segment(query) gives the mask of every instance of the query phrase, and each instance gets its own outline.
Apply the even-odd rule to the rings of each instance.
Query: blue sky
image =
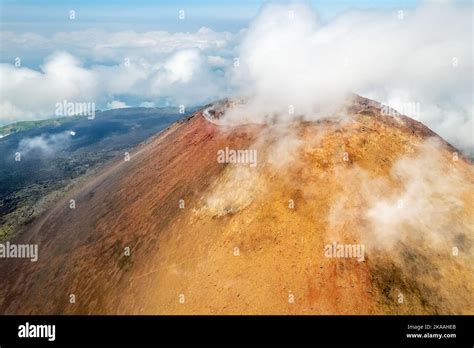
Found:
[[[222,1],[214,0],[192,1],[162,1],[140,0],[136,1],[124,0],[105,1],[89,0],[23,0],[2,0],[0,8],[1,14],[1,29],[19,32],[33,32],[43,34],[51,34],[58,31],[80,30],[92,27],[112,31],[124,30],[147,31],[152,30],[183,31],[194,31],[203,26],[219,31],[228,31],[235,32],[245,27],[256,14],[264,1],[250,0],[234,0]],[[377,1],[361,0],[313,0],[309,2],[315,7],[323,20],[327,20],[350,8],[373,9],[394,9],[414,7],[418,2],[414,0],[381,0]],[[178,21],[178,12],[181,8],[186,11],[186,21]],[[68,14],[70,10],[76,10],[76,21],[69,21]]]
[[[257,14],[261,6],[266,2],[277,3],[291,3],[291,1],[235,0],[183,0],[108,0],[104,1],[92,0],[0,0],[0,31],[11,32],[16,34],[31,33],[49,37],[59,32],[69,32],[96,29],[108,32],[132,31],[139,32],[157,31],[180,32],[195,32],[203,26],[218,32],[226,31],[236,33],[247,27],[249,23]],[[317,11],[321,21],[326,22],[349,9],[379,9],[393,11],[403,8],[408,9],[416,7],[419,1],[412,0],[299,0],[311,4]],[[0,63],[11,63],[14,58],[21,54],[23,58],[22,65],[37,69],[50,52],[46,49],[37,48],[25,54],[20,50],[27,47],[19,47],[13,51],[9,47],[3,48],[0,41]],[[179,10],[185,10],[186,20],[178,20]],[[76,20],[70,20],[68,14],[71,10],[75,10]]]
[[[289,105],[288,95],[301,104],[322,98],[325,93],[349,90],[379,101],[398,109],[404,105],[422,105],[418,119],[453,143],[465,148],[472,145],[472,81],[473,9],[471,0],[457,1],[435,0],[322,0],[272,1],[260,11],[264,1],[250,0],[153,1],[149,0],[120,0],[108,1],[86,0],[0,0],[0,80],[8,82],[0,84],[0,125],[22,120],[48,118],[54,115],[54,105],[61,101],[93,102],[101,109],[132,106],[201,105],[228,96],[246,94],[259,95],[261,86],[269,86],[270,95],[260,94],[271,99],[270,105],[280,101]],[[289,21],[288,12],[298,10],[298,21]],[[185,10],[185,20],[179,20],[179,10]],[[235,68],[235,58],[241,58],[241,67]],[[75,20],[69,18],[69,10],[75,10]],[[399,10],[404,10],[401,20]]]

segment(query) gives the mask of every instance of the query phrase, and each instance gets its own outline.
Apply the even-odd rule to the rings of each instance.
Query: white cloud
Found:
[[[54,114],[55,104],[64,100],[73,100],[90,101],[97,93],[97,79],[93,72],[82,67],[79,61],[69,54],[62,52],[58,52],[49,57],[42,66],[40,72],[27,68],[16,68],[9,64],[0,64],[0,76],[2,80],[9,82],[0,84],[0,120],[4,122],[17,120],[31,119]]]
[[[130,107],[127,104],[121,101],[117,100],[110,101],[112,102],[107,103],[107,108],[110,109],[116,109]]]
[[[229,64],[228,60],[221,56],[219,56],[211,55],[207,57],[208,61],[208,62],[211,66],[218,67],[224,67]]]
[[[40,50],[46,49],[51,52],[60,47],[72,53],[71,54],[96,61],[110,61],[121,64],[127,58],[131,61],[138,61],[142,60],[151,61],[165,56],[182,49],[198,49],[203,52],[226,52],[228,45],[235,38],[233,34],[226,32],[216,32],[204,26],[193,33],[183,32],[170,33],[165,31],[152,31],[139,33],[132,31],[107,32],[102,30],[92,29],[68,32],[60,32],[48,37],[32,33],[16,33],[9,31],[0,31],[0,38],[3,48],[6,52],[19,52],[25,55],[35,55]]]
[[[298,3],[287,5],[265,4],[247,30],[234,34],[202,28],[195,33],[171,33],[160,31],[140,33],[129,31],[109,33],[95,29],[58,34],[48,37],[32,34],[0,33],[3,49],[8,52],[32,53],[36,50],[52,52],[60,46],[71,53],[55,53],[46,59],[40,71],[24,68],[16,68],[10,64],[0,64],[0,79],[10,82],[0,86],[0,124],[17,120],[42,118],[54,115],[54,104],[63,100],[95,102],[100,107],[115,99],[128,104],[153,101],[154,105],[171,104],[201,104],[230,95],[250,97],[248,108],[233,116],[242,121],[260,121],[275,113],[285,120],[303,114],[310,119],[326,116],[347,93],[354,92],[396,107],[411,104],[419,104],[419,114],[406,113],[424,123],[456,146],[468,150],[473,147],[472,96],[472,6],[440,2],[423,4],[414,10],[404,12],[402,18],[395,12],[373,11],[348,11],[326,23],[320,23],[314,9],[305,4]],[[234,66],[236,55],[241,65]],[[287,113],[291,104],[294,114]]]
[[[418,119],[458,146],[467,149],[472,146],[472,81],[473,71],[472,46],[472,7],[447,3],[426,3],[411,11],[405,11],[400,19],[397,12],[369,11],[348,11],[324,25],[318,22],[315,10],[304,4],[279,5],[269,4],[264,6],[245,34],[239,49],[240,67],[234,71],[233,82],[240,87],[240,93],[250,98],[247,106],[231,113],[228,117],[246,122],[250,120],[259,122],[274,114],[286,120],[301,115],[311,119],[326,116],[333,107],[349,93],[354,92],[384,102],[420,103],[420,113]],[[288,112],[290,104],[294,109],[294,115]]]
[[[22,139],[19,144],[17,151],[21,153],[21,155],[27,155],[31,152],[39,152],[40,155],[50,155],[62,149],[68,145],[70,140],[76,133],[72,131],[66,131],[64,132],[50,135],[46,134],[42,134],[39,136],[31,137]]]
[[[155,107],[155,103],[149,101],[146,101],[141,103],[140,104],[139,106],[141,107],[145,107],[148,108]]]
[[[64,100],[76,102],[94,102],[100,107],[114,108],[118,103],[107,105],[112,100],[119,100],[127,105],[129,97],[134,103],[153,99],[155,104],[177,104],[194,105],[211,101],[224,96],[228,91],[225,78],[221,68],[226,61],[222,56],[230,53],[229,46],[233,36],[226,32],[218,33],[206,28],[202,28],[194,33],[183,33],[151,32],[141,33],[129,32],[107,33],[95,30],[56,34],[51,39],[34,34],[16,34],[9,32],[1,32],[1,39],[7,48],[26,47],[32,52],[41,47],[53,50],[59,47],[68,47],[71,53],[57,52],[47,57],[39,71],[23,67],[15,67],[11,64],[0,64],[0,79],[11,82],[0,86],[0,125],[20,120],[36,119],[54,116],[55,104]],[[78,55],[85,61],[89,61],[87,67],[73,55]],[[98,63],[102,60],[108,60],[108,63]]]

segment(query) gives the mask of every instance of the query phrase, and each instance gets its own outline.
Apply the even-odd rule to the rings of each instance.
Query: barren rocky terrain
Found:
[[[211,122],[199,111],[187,119],[177,122],[131,152],[130,162],[119,159],[85,182],[24,228],[12,241],[19,243],[38,243],[39,261],[7,259],[1,261],[0,312],[8,314],[408,314],[472,314],[474,301],[473,251],[474,179],[472,163],[423,125],[404,116],[383,116],[380,104],[355,96],[341,117],[313,121],[303,120],[289,124],[224,126]],[[225,148],[257,150],[258,164],[254,167],[245,164],[217,163],[216,152]],[[333,243],[364,245],[363,261],[351,257],[328,257],[324,248]],[[76,209],[70,209],[69,199],[75,199]],[[70,294],[75,294],[75,303],[70,302]]]

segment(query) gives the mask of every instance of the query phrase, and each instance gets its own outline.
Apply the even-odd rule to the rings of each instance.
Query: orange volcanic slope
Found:
[[[1,260],[0,313],[215,314],[286,314],[474,313],[473,244],[473,172],[471,163],[453,153],[454,149],[421,124],[403,116],[381,116],[381,105],[357,96],[347,108],[348,117],[332,121],[298,122],[286,126],[252,125],[225,127],[210,123],[200,112],[172,126],[132,152],[130,161],[118,160],[21,232],[13,242],[39,244],[39,261],[34,263],[27,260],[11,259]],[[225,148],[257,150],[257,165],[217,163],[217,152]],[[335,257],[326,251],[336,245],[355,245],[364,257]],[[76,209],[69,208],[69,199],[76,199]]]

